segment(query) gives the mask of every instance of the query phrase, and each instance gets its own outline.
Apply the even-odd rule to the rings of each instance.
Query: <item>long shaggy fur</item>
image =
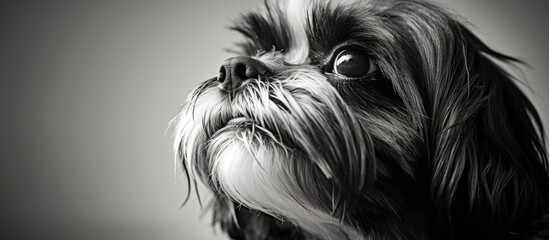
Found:
[[[213,190],[214,222],[235,239],[549,239],[549,176],[543,127],[535,108],[516,85],[516,80],[498,65],[518,63],[516,59],[492,50],[444,10],[428,2],[411,0],[337,2],[316,2],[279,3],[267,1],[264,10],[247,14],[232,28],[247,37],[237,50],[264,63],[272,74],[251,80],[241,92],[230,98],[220,89],[215,78],[205,81],[190,94],[175,122],[175,149],[191,182],[200,180]],[[359,80],[340,79],[324,71],[330,57],[338,48],[350,44],[368,54],[380,70],[375,75]]]

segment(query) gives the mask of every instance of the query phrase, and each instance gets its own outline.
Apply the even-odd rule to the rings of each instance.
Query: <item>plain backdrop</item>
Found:
[[[175,174],[172,153],[172,133],[166,129],[191,89],[200,82],[216,75],[218,67],[230,54],[224,51],[240,38],[226,28],[239,12],[257,5],[260,1],[245,0],[231,1],[118,1],[24,1],[4,2],[0,8],[0,74],[1,137],[0,212],[1,224],[0,238],[5,239],[197,239],[227,239],[213,234],[208,213],[200,219],[201,212],[194,193],[187,207],[179,208],[187,191],[185,179],[178,168]],[[442,4],[467,18],[475,32],[493,48],[524,60],[532,67],[522,69],[535,93],[530,94],[548,126],[549,31],[548,1],[542,0],[439,0]]]

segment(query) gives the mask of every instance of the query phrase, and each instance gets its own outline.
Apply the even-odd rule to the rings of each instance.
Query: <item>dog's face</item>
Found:
[[[226,60],[215,77],[204,82],[192,92],[176,120],[176,149],[191,177],[207,184],[215,192],[214,217],[233,238],[258,239],[285,233],[279,237],[337,239],[384,238],[425,239],[457,234],[452,229],[502,236],[512,230],[521,234],[527,230],[515,226],[532,224],[547,210],[547,180],[544,144],[537,131],[541,126],[534,108],[512,81],[489,57],[509,62],[515,59],[494,52],[441,9],[429,3],[418,1],[388,1],[370,0],[339,3],[309,1],[270,2],[260,11],[247,14],[232,28],[247,37],[239,46],[240,56]]]

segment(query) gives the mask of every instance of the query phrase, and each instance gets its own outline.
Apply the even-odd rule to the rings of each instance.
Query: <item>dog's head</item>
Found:
[[[228,59],[221,65],[217,76],[202,83],[190,96],[177,118],[175,148],[192,180],[200,179],[215,192],[214,220],[234,238],[259,239],[281,235],[329,239],[388,238],[417,239],[478,234],[495,237],[511,234],[530,236],[547,211],[547,162],[540,120],[534,108],[509,75],[494,62],[513,63],[515,59],[493,51],[442,9],[424,1],[391,1],[369,0],[338,3],[310,1],[268,2],[263,10],[247,14],[232,28],[247,37],[239,46],[240,56]]]

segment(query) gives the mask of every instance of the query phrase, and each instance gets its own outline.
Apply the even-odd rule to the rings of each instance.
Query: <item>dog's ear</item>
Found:
[[[518,60],[492,50],[464,26],[455,20],[447,11],[426,1],[400,1],[385,11],[386,20],[394,29],[394,35],[402,39],[397,42],[404,53],[407,65],[396,61],[400,75],[393,85],[412,84],[418,86],[418,92],[400,90],[399,94],[405,103],[421,101],[418,107],[411,109],[410,114],[421,115],[425,149],[419,149],[424,157],[418,160],[416,176],[421,183],[426,180],[425,191],[430,191],[433,205],[433,214],[439,218],[443,232],[463,238],[471,233],[485,233],[489,239],[503,239],[500,235],[515,233],[523,236],[535,233],[535,225],[549,229],[549,187],[548,166],[544,133],[540,118],[531,102],[516,85],[520,83],[497,64],[521,64]],[[408,72],[413,75],[414,83],[405,82]]]
[[[283,222],[269,215],[240,206],[225,197],[217,196],[213,205],[213,225],[219,224],[220,228],[228,234],[231,239],[238,240],[265,240],[288,239],[304,239],[303,231],[288,221]]]
[[[431,191],[436,211],[449,228],[457,231],[453,234],[466,236],[468,229],[474,232],[495,233],[507,234],[511,232],[524,236],[533,234],[535,222],[547,215],[549,203],[548,167],[543,129],[540,118],[533,105],[516,85],[521,83],[495,63],[510,64],[520,63],[516,59],[493,51],[465,27],[456,22],[450,21],[450,25],[440,37],[446,44],[440,46],[430,60],[438,61],[437,65],[431,66],[436,78],[428,79],[428,99],[426,103],[427,115],[431,118],[427,122],[427,137]]]

